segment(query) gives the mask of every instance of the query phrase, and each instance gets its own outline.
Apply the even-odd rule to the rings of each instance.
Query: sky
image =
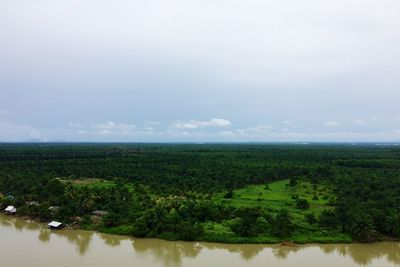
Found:
[[[0,141],[9,142],[29,141],[120,142],[400,142],[400,0],[178,0],[110,0],[3,0],[0,9]]]

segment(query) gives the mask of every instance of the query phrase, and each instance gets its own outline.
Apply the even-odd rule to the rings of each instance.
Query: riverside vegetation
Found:
[[[273,243],[289,240],[299,243],[369,242],[383,240],[397,240],[400,236],[400,148],[395,146],[361,145],[333,145],[237,144],[233,145],[217,144],[109,144],[0,144],[0,209],[12,204],[18,208],[18,214],[44,221],[57,220],[86,229],[96,230],[109,233],[130,235],[138,237],[154,237],[172,240],[198,240],[231,243]],[[91,215],[94,210],[106,211],[107,215],[101,217]],[[59,206],[56,210],[50,210],[50,206]]]

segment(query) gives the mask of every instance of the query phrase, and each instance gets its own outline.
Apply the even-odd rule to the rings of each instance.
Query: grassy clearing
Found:
[[[224,198],[225,193],[217,194],[217,199],[227,204],[237,207],[242,207],[259,206],[264,207],[273,211],[279,209],[286,208],[294,215],[299,213],[303,214],[306,213],[313,212],[317,215],[325,209],[330,209],[329,201],[334,197],[331,187],[327,184],[320,184],[314,189],[312,184],[308,181],[299,181],[296,186],[289,186],[289,180],[281,180],[268,184],[268,190],[265,185],[253,185],[240,189],[234,191],[233,198],[228,199]],[[310,208],[306,210],[300,210],[296,208],[296,200],[292,197],[296,195],[300,198],[305,199],[309,202]],[[314,199],[314,195],[316,195],[318,199]]]
[[[336,231],[323,229],[316,224],[312,225],[308,224],[305,219],[305,214],[313,213],[317,218],[323,210],[333,208],[329,203],[334,200],[333,187],[326,183],[319,184],[315,187],[309,181],[305,180],[300,181],[294,186],[289,186],[289,179],[277,181],[267,185],[253,185],[233,191],[233,198],[224,198],[225,192],[217,195],[216,199],[226,204],[236,207],[253,207],[257,206],[264,207],[272,213],[276,212],[280,209],[287,209],[293,219],[296,229],[290,239],[297,243],[348,243],[352,241],[351,236]],[[226,226],[218,224],[214,224],[206,226],[206,238],[215,241],[221,240],[224,242],[239,242],[234,238],[234,234]],[[243,242],[256,243],[275,243],[281,241],[275,237],[265,235],[245,239]],[[306,199],[311,206],[307,209],[300,209],[296,207],[296,201],[295,196],[301,199]]]

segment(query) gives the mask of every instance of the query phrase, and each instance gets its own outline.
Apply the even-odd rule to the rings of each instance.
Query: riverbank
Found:
[[[247,237],[249,238],[241,237],[236,237],[228,234],[226,235],[215,233],[217,234],[210,234],[202,236],[191,241],[204,242],[220,243],[231,244],[278,244],[284,242],[288,242],[296,244],[344,244],[355,243],[351,237],[347,234],[342,233],[338,233],[334,237],[333,235],[325,236],[315,234],[311,236],[299,233],[294,235],[290,239],[286,238],[280,238],[272,236],[267,236]],[[99,229],[88,227],[84,227],[81,229],[97,231],[103,233],[130,236],[129,234],[131,230],[129,226],[121,226],[123,227],[107,228],[99,228]],[[166,240],[171,241],[179,241],[176,239],[172,239],[167,236],[151,236],[148,238],[157,238]],[[378,241],[384,241],[383,239]]]
[[[228,234],[224,235],[219,233],[205,235],[191,241],[194,242],[203,242],[227,244],[306,244],[342,244],[359,243],[353,241],[349,235],[341,233],[337,233],[334,237],[332,231],[329,236],[323,236],[316,233],[312,236],[308,236],[303,233],[294,234],[292,238],[279,238],[271,236],[262,236],[246,238],[233,236]],[[97,227],[94,225],[81,225],[77,223],[72,224],[74,225],[68,224],[65,225],[64,229],[73,230],[81,230],[92,231],[100,233],[116,235],[120,236],[135,237],[131,235],[132,230],[130,226],[124,226],[105,228],[107,227]],[[48,222],[35,218],[25,216],[13,215],[7,215],[3,213],[2,216],[13,218],[14,217],[30,222],[34,222],[46,227]],[[172,239],[167,236],[151,236],[150,238],[154,238],[169,241],[179,241],[181,240]],[[378,242],[393,241],[399,241],[394,239],[385,238]]]
[[[120,267],[137,266],[157,266],[182,267],[217,266],[228,265],[232,267],[239,267],[243,266],[258,267],[269,265],[277,267],[334,267],[338,266],[347,267],[375,267],[394,267],[400,265],[400,258],[397,253],[400,249],[400,243],[348,244],[331,244],[285,245],[229,244],[198,242],[167,241],[156,239],[142,239],[98,233],[91,231],[73,230],[65,229],[57,231],[48,230],[44,224],[29,222],[18,217],[6,216],[0,213],[0,251],[6,252],[6,257],[0,257],[0,266],[61,267],[106,267],[116,265]]]

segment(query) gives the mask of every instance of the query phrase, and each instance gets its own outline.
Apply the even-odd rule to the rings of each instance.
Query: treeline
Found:
[[[292,176],[310,176],[314,177],[325,175],[330,172],[323,150],[329,153],[333,148],[325,148],[321,150],[317,148],[304,149],[299,147],[243,145],[232,146],[224,145],[125,145],[127,146],[109,144],[105,145],[85,144],[74,145],[60,144],[55,145],[31,144],[29,145],[0,145],[0,175],[7,176],[43,177],[84,178],[121,179],[126,182],[141,183],[150,186],[152,190],[159,194],[178,194],[183,191],[196,191],[205,193],[218,192],[223,190],[239,188],[249,184],[265,183],[279,179],[285,179]]]

